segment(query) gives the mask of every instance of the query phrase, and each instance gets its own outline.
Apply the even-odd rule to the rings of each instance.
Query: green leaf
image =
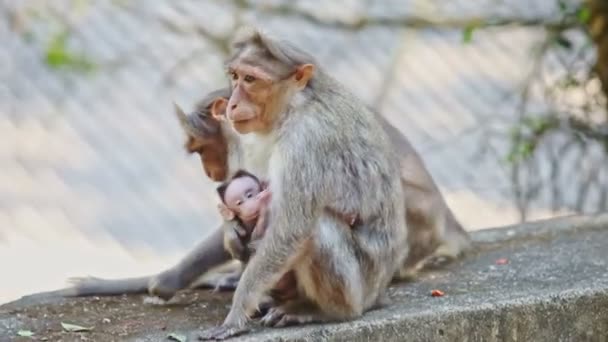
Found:
[[[84,71],[86,72],[94,70],[95,64],[85,56],[80,54],[76,54],[68,50],[67,45],[67,41],[69,33],[65,30],[59,32],[52,38],[47,47],[45,59],[46,64],[55,69],[64,68],[71,68],[80,71]]]
[[[563,0],[559,0],[558,3],[559,8],[561,12],[565,12],[567,10],[567,6],[565,1]]]
[[[167,337],[170,341],[171,340],[179,342],[186,342],[187,340],[186,336],[177,334],[176,333],[172,333],[167,336]]]
[[[93,330],[93,328],[91,327],[85,327],[73,324],[61,322],[61,325],[64,330],[68,332],[87,332]]]
[[[17,333],[18,336],[23,337],[31,337],[35,334],[32,331],[28,330],[19,330]]]
[[[522,159],[526,159],[530,157],[534,151],[535,147],[534,143],[530,141],[526,141],[521,143],[519,149],[520,156],[521,154]]]
[[[589,21],[591,17],[591,12],[589,8],[585,6],[581,6],[583,7],[579,8],[576,15],[578,20],[581,24],[587,24]]]
[[[568,50],[572,49],[572,43],[567,38],[562,35],[560,35],[555,38],[555,43],[564,48]]]
[[[465,43],[469,43],[472,41],[473,33],[476,28],[476,25],[472,25],[472,24],[464,28],[463,33],[463,42]]]
[[[567,88],[576,87],[580,86],[581,84],[576,78],[571,75],[567,75],[564,79],[562,79],[559,85],[563,88]]]

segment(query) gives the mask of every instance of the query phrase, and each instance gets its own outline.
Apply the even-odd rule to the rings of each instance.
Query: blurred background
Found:
[[[608,89],[608,2],[601,0],[417,0],[277,1],[229,0],[223,1],[63,0],[3,0],[0,10],[0,272],[0,304],[28,293],[62,287],[67,277],[87,275],[118,277],[154,273],[174,263],[219,223],[213,184],[204,176],[197,156],[188,156],[183,149],[184,138],[172,111],[172,100],[189,109],[206,93],[227,84],[222,65],[233,32],[242,24],[255,24],[315,54],[324,68],[384,115],[409,138],[422,157],[459,219],[472,230],[573,213],[592,213],[608,209],[608,130],[606,96]]]

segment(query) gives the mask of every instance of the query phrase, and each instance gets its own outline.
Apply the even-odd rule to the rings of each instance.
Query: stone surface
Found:
[[[608,214],[590,217],[574,217],[544,221],[518,226],[475,232],[476,250],[445,270],[429,272],[413,283],[394,284],[390,289],[391,305],[368,313],[358,320],[339,324],[313,325],[280,329],[257,329],[238,340],[303,341],[532,341],[605,341],[608,336]],[[60,340],[69,341],[84,338],[94,341],[164,341],[170,333],[186,335],[192,341],[197,329],[220,323],[227,312],[231,293],[213,293],[206,291],[191,291],[180,295],[178,304],[162,307],[142,305],[142,296],[73,299],[27,298],[0,306],[0,341],[16,340],[17,330],[32,330],[37,338],[45,337],[50,341]],[[91,332],[81,333],[61,332],[61,321],[94,328]],[[441,297],[430,296],[435,288],[446,293]]]

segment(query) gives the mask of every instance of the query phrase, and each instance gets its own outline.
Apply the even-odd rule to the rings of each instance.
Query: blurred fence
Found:
[[[495,16],[533,20],[553,17],[556,8],[548,1],[471,1],[388,0],[384,1],[201,1],[28,1],[6,1],[0,15],[0,38],[4,46],[0,53],[0,247],[0,267],[20,276],[0,285],[0,301],[21,293],[60,285],[66,275],[94,274],[116,276],[154,271],[179,257],[219,223],[212,185],[202,173],[198,159],[182,151],[183,137],[171,109],[173,100],[190,109],[197,98],[226,83],[222,62],[230,36],[239,25],[252,22],[315,54],[322,66],[389,119],[414,143],[457,215],[470,229],[517,222],[518,215],[509,168],[504,161],[508,148],[506,138],[488,145],[487,133],[507,129],[517,115],[518,91],[531,69],[530,52],[546,33],[534,25],[505,25],[476,31],[472,37],[463,37],[462,21],[475,17]],[[548,204],[538,201],[531,212],[533,217],[553,215]],[[146,267],[143,260],[153,260]]]

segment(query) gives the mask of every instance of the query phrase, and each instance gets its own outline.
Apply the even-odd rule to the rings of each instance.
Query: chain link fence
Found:
[[[385,116],[408,137],[417,148],[459,219],[470,229],[518,222],[521,209],[514,186],[512,166],[506,160],[510,143],[506,133],[520,113],[521,90],[534,67],[530,57],[536,46],[546,38],[547,30],[533,23],[553,21],[558,5],[543,0],[381,1],[174,1],[5,1],[1,10],[0,37],[4,47],[0,52],[0,165],[0,267],[20,276],[1,284],[9,289],[0,291],[0,302],[31,291],[61,286],[66,276],[89,274],[119,276],[154,272],[176,260],[219,223],[213,185],[203,174],[197,157],[187,155],[182,148],[184,138],[172,111],[172,100],[187,108],[207,92],[227,84],[221,60],[227,55],[229,39],[239,25],[255,24],[315,54],[323,67]],[[573,208],[552,206],[549,200],[540,198],[525,209],[532,218],[568,212]],[[482,30],[469,25],[479,18],[499,18]],[[546,64],[550,73],[560,73],[560,66]],[[599,173],[600,180],[606,181],[606,174]]]

